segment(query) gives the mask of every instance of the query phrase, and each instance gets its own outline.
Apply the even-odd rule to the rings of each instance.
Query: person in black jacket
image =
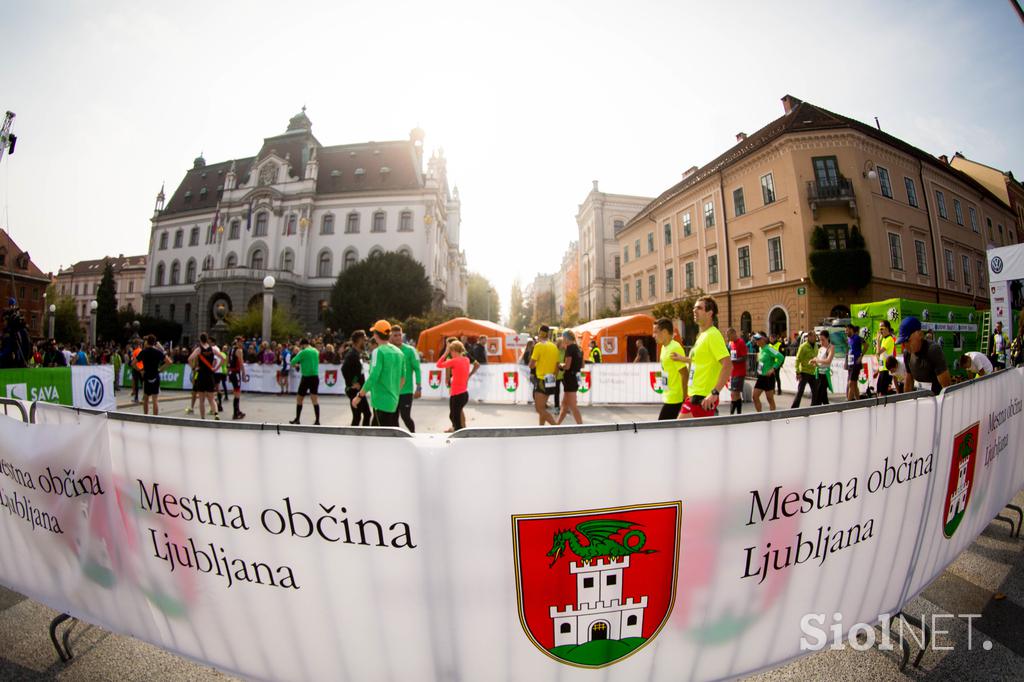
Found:
[[[359,392],[366,380],[363,373],[362,358],[362,353],[366,343],[366,333],[361,330],[357,330],[350,336],[351,346],[344,356],[341,369],[346,387],[346,394],[349,400],[352,417],[351,426],[369,426],[371,421],[371,413],[368,401],[360,399],[357,406],[352,406],[353,399]]]

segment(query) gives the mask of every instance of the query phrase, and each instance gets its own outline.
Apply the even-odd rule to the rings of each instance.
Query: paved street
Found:
[[[917,669],[898,670],[900,652],[827,650],[750,678],[758,680],[910,680],[914,679],[959,680],[1021,680],[1024,655],[1024,540],[1009,535],[1007,524],[994,520],[982,535],[945,572],[908,605],[906,612],[918,616],[936,613],[981,614],[974,622],[972,649],[968,651],[966,621],[951,618],[941,622],[950,632],[938,642],[952,650],[928,650]],[[50,643],[46,628],[57,612],[0,587],[0,680],[218,680],[231,678],[209,668],[178,657],[129,637],[119,636],[82,622],[73,625],[70,642],[76,658],[68,664],[60,663]],[[529,406],[471,405],[467,410],[470,425],[533,425]],[[282,422],[294,416],[293,397],[243,396],[248,421]],[[584,407],[585,422],[651,419],[658,406]],[[439,401],[419,401],[413,412],[421,432],[441,432],[447,424],[447,404]],[[323,424],[347,425],[349,414],[342,398],[326,397],[323,401]],[[188,396],[171,396],[164,404],[163,415],[184,416]],[[312,421],[312,411],[307,407],[303,414],[304,424]],[[1015,503],[1024,506],[1024,491],[1016,496]],[[912,662],[919,647],[911,641]],[[991,642],[991,650],[984,649],[984,641]],[[139,412],[136,405],[125,409]]]

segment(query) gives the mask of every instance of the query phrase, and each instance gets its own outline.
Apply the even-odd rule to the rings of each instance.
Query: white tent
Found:
[[[1013,306],[1022,307],[1022,285],[1024,285],[1024,243],[1011,246],[989,249],[987,253],[989,268],[989,289],[993,328],[996,322],[1002,322],[1004,331],[1012,338],[1015,334],[1013,315]]]

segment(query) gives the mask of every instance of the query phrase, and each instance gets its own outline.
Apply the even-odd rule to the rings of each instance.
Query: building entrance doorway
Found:
[[[591,628],[591,641],[600,640],[606,640],[608,637],[608,625],[603,621],[598,621],[593,624]]]

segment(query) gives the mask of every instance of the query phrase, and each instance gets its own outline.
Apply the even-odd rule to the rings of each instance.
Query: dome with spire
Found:
[[[288,132],[307,130],[311,130],[312,123],[306,114],[306,106],[303,104],[301,111],[290,119],[287,129]]]
[[[193,169],[197,169],[202,168],[206,166],[206,161],[201,152],[200,155],[194,159]]]

